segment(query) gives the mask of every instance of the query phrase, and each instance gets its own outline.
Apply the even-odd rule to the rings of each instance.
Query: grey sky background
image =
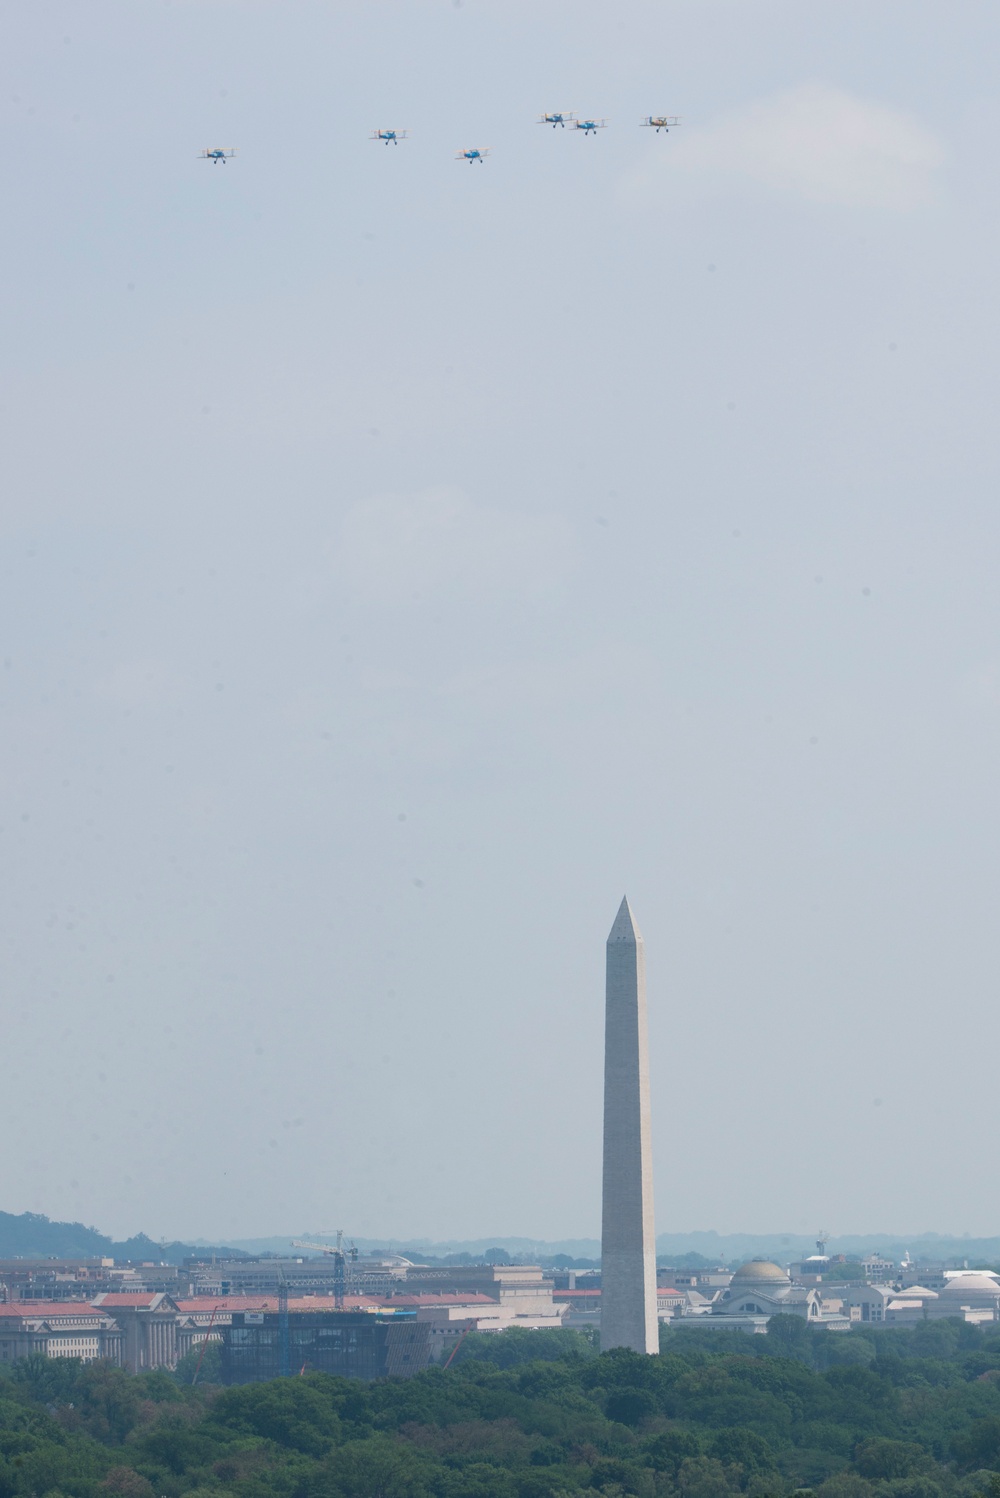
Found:
[[[988,3],[849,0],[469,0],[32,2],[0,16],[4,265],[0,349],[3,1057],[1,1206],[93,1221],[109,1232],[221,1237],[340,1227],[364,1236],[592,1236],[599,1224],[603,942],[626,889],[648,944],[658,1230],[1000,1233],[989,1169],[996,1122],[1000,676],[997,479],[1000,11]],[[537,128],[536,114],[557,107],[610,119],[596,139]],[[667,138],[637,128],[650,110],[685,117]],[[366,140],[378,125],[413,131],[397,150]],[[196,159],[214,144],[240,148],[225,169]],[[473,144],[494,148],[483,168],[452,160]]]

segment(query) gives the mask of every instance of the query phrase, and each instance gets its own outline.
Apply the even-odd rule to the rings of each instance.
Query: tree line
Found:
[[[956,1321],[935,1321],[904,1329],[817,1333],[795,1317],[774,1317],[765,1336],[665,1328],[659,1357],[599,1351],[582,1332],[511,1332],[467,1337],[450,1370],[432,1368],[410,1379],[366,1383],[314,1373],[226,1390],[213,1383],[214,1358],[206,1356],[195,1385],[191,1356],[176,1371],[134,1375],[108,1365],[30,1358],[0,1371],[0,1498],[429,1498],[559,1498],[575,1494],[623,1498],[783,1498],[806,1491],[827,1498],[1000,1498],[1000,1326],[984,1330]]]

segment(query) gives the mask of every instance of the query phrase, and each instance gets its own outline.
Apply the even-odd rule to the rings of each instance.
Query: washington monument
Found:
[[[601,1350],[620,1346],[651,1355],[659,1351],[657,1308],[644,943],[625,897],[607,940],[601,1297]]]

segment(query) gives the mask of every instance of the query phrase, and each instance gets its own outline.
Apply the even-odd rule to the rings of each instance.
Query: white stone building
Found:
[[[764,1331],[771,1316],[782,1314],[799,1316],[814,1326],[844,1331],[851,1325],[849,1317],[842,1314],[839,1307],[827,1307],[819,1289],[793,1284],[787,1272],[766,1259],[755,1259],[741,1265],[733,1275],[729,1285],[703,1307],[691,1306],[682,1310],[678,1321],[682,1323],[689,1318],[697,1318],[697,1324],[723,1330]]]

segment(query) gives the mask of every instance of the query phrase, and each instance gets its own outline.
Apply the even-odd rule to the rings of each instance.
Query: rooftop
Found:
[[[753,1259],[742,1264],[735,1272],[733,1276],[733,1285],[737,1282],[751,1283],[774,1282],[788,1283],[788,1274],[776,1264],[766,1259]]]
[[[96,1321],[102,1317],[102,1309],[94,1307],[87,1301],[47,1301],[29,1300],[0,1304],[0,1317],[11,1319],[38,1319],[53,1320],[59,1318],[78,1319],[85,1317]]]

